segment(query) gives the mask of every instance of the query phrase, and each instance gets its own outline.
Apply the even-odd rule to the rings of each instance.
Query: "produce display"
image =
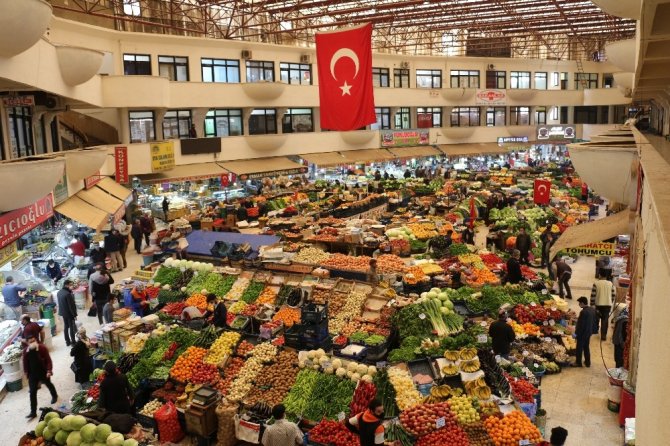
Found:
[[[331,255],[318,248],[312,247],[305,247],[299,251],[293,259],[296,262],[304,263],[313,265],[317,265],[327,260]]]
[[[362,256],[354,257],[337,253],[339,254],[333,254],[327,259],[319,263],[321,266],[330,269],[358,272],[364,273],[368,271],[371,258],[367,256]]]

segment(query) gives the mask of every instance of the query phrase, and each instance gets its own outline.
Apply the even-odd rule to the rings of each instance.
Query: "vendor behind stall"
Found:
[[[131,308],[137,315],[142,316],[148,314],[149,306],[148,299],[148,295],[145,289],[143,284],[139,283],[130,291],[132,299]]]
[[[22,310],[21,308],[20,293],[24,292],[28,289],[26,287],[20,284],[14,283],[13,277],[7,276],[5,280],[5,284],[2,289],[2,294],[5,304],[13,310],[14,314],[13,320],[19,320]]]
[[[63,277],[60,265],[52,259],[50,259],[47,264],[46,269],[46,274],[55,284]]]
[[[207,301],[208,307],[213,306],[213,310],[205,312],[204,318],[209,320],[210,317],[212,317],[212,325],[218,328],[228,328],[227,319],[227,308],[223,301],[217,302],[217,298],[215,294],[209,293],[207,296]]]

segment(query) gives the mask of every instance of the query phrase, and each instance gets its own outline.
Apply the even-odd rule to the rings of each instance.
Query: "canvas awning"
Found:
[[[315,164],[319,166],[333,166],[343,164],[347,164],[348,162],[347,158],[343,155],[338,152],[326,152],[322,153],[315,153],[298,155],[302,158],[312,164]]]
[[[81,224],[97,230],[106,224],[109,216],[109,214],[98,208],[88,203],[77,196],[73,196],[55,208],[55,211]]]
[[[306,167],[285,157],[274,157],[270,158],[263,158],[244,160],[222,162],[221,166],[228,171],[236,174],[241,177],[245,176],[249,179],[260,178],[271,176],[294,175],[308,172]]]
[[[109,177],[103,177],[100,181],[96,186],[127,204],[127,200],[132,196],[132,191],[129,189],[117,183]]]
[[[629,224],[634,217],[633,212],[626,210],[616,214],[597,220],[591,222],[569,227],[561,235],[550,249],[550,258],[553,259],[559,251],[568,248],[572,248],[609,239],[622,234],[626,234],[630,233],[630,228]]]
[[[114,214],[125,204],[120,200],[104,191],[96,186],[86,190],[82,190],[75,195],[82,200],[108,214]]]
[[[387,149],[398,158],[415,158],[435,156],[442,155],[440,151],[431,146],[425,145],[423,146],[401,147],[394,147]]]
[[[397,158],[394,154],[383,148],[377,149],[368,149],[332,152],[305,154],[299,156],[311,163],[320,166],[330,166],[350,164],[365,163],[379,161],[391,160]]]
[[[439,145],[439,149],[447,156],[473,156],[489,154],[501,154],[508,153],[508,149],[504,147],[500,147],[497,143],[469,143],[467,144],[447,144]]]
[[[197,181],[220,176],[229,172],[220,165],[211,161],[210,163],[203,163],[183,165],[176,166],[172,169],[155,173],[143,175],[136,175],[140,180],[145,183],[175,182],[188,181]]]

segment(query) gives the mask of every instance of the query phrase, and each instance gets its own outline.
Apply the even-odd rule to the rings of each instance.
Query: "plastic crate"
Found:
[[[284,332],[285,343],[299,344],[301,340],[302,334],[302,328],[299,324],[295,324]]]
[[[322,321],[327,320],[328,308],[328,304],[322,305],[309,303],[302,309],[301,316],[301,320],[302,324],[320,324]]]
[[[328,334],[328,320],[326,319],[321,322],[316,324],[300,324],[300,327],[303,333],[308,336],[321,336]]]

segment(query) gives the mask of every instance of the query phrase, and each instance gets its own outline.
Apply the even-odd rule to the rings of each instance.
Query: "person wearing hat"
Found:
[[[5,304],[13,310],[15,320],[19,320],[22,313],[21,303],[20,298],[20,293],[25,291],[28,289],[26,287],[20,284],[14,283],[13,276],[7,276],[5,280],[5,284],[2,289],[2,294]]]
[[[510,258],[506,264],[507,272],[506,279],[507,283],[518,284],[523,281],[520,260],[520,252],[518,249],[514,249]]]
[[[589,305],[588,300],[584,295],[577,300],[581,309],[576,325],[574,337],[576,338],[576,358],[575,367],[582,367],[582,363],[587,367],[591,366],[590,349],[590,338],[594,333],[594,329],[597,325],[597,317],[595,309]],[[584,362],[581,361],[583,356]]]
[[[100,392],[98,400],[98,407],[113,413],[130,414],[133,400],[133,391],[126,376],[118,370],[116,364],[112,361],[107,361],[104,366],[105,376],[100,385]]]
[[[499,315],[498,320],[492,323],[489,328],[489,335],[492,341],[492,348],[495,354],[506,358],[509,354],[511,350],[511,343],[515,341],[516,337],[513,329],[507,322],[507,313],[504,311],[499,311]]]
[[[76,341],[70,352],[70,356],[74,358],[71,368],[75,375],[75,382],[76,382],[82,385],[89,381],[89,377],[93,370],[89,347],[90,349],[90,342],[87,336],[85,327],[81,326],[78,330],[76,336]]]
[[[60,265],[51,258],[47,263],[46,270],[46,274],[53,282],[55,284],[63,277]]]

